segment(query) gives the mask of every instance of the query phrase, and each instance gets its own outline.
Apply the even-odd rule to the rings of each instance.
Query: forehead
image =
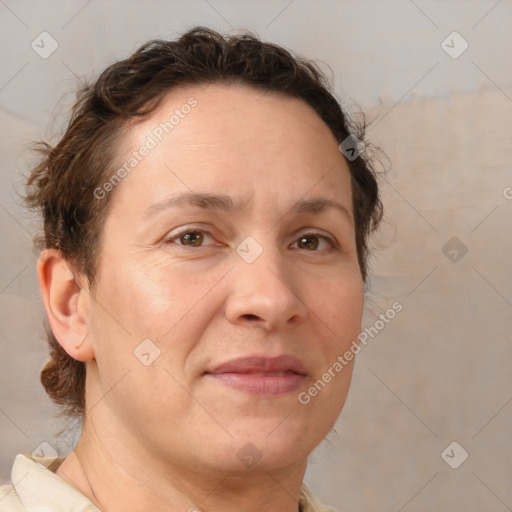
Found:
[[[176,142],[234,144],[243,138],[252,137],[253,144],[260,146],[271,143],[270,148],[283,142],[289,144],[294,137],[298,143],[308,139],[337,144],[332,132],[310,105],[300,98],[291,97],[280,92],[262,91],[243,84],[214,84],[184,87],[173,90],[167,94],[151,117],[136,125],[130,134],[131,142],[142,142],[139,137],[151,133],[156,140],[171,145],[174,139]]]
[[[133,125],[124,138],[123,148],[120,152],[121,161],[127,162],[131,155],[138,154],[122,187],[133,194],[146,195],[149,202],[157,200],[164,192],[169,193],[176,189],[184,190],[215,189],[234,196],[245,196],[258,199],[258,193],[270,196],[290,193],[306,195],[309,188],[321,188],[334,194],[334,188],[350,195],[349,172],[333,134],[316,112],[305,101],[279,93],[262,91],[240,84],[212,84],[176,89],[167,94],[155,112],[141,123]]]

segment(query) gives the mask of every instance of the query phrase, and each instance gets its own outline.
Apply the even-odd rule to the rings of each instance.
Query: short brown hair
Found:
[[[367,148],[357,159],[347,159],[351,177],[358,261],[363,279],[367,278],[369,236],[377,227],[383,214],[373,162],[369,156],[375,147],[365,140],[365,125],[353,123],[330,92],[327,78],[315,63],[292,55],[286,50],[274,44],[263,42],[250,33],[226,37],[206,27],[194,27],[175,41],[153,40],[142,46],[130,57],[108,67],[94,84],[85,86],[79,91],[68,127],[60,141],[55,147],[40,142],[41,160],[31,172],[27,182],[26,204],[38,211],[44,220],[42,234],[36,239],[39,248],[56,248],[78,273],[86,277],[91,287],[94,283],[101,232],[110,197],[99,200],[93,192],[111,175],[114,168],[118,143],[128,124],[147,118],[157,107],[167,92],[179,86],[219,83],[245,84],[260,90],[275,92],[302,99],[314,109],[327,125],[339,143],[354,134]],[[50,360],[42,370],[41,381],[49,396],[71,416],[81,416],[85,411],[85,364],[70,357],[59,344],[52,332],[48,330]]]

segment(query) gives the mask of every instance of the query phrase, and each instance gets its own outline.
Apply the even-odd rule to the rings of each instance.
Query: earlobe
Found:
[[[75,359],[81,361],[88,361],[94,359],[94,352],[89,334],[90,293],[77,280],[73,274],[71,267],[58,250],[54,249],[45,249],[40,255],[37,265],[37,273],[43,301],[50,326],[57,340],[68,354]]]

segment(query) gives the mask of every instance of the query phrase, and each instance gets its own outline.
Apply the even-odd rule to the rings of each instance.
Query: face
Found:
[[[185,467],[218,470],[277,469],[302,462],[331,429],[345,402],[354,362],[332,369],[359,334],[363,303],[362,281],[357,259],[349,171],[332,134],[315,112],[301,100],[263,93],[244,86],[213,85],[172,91],[151,118],[131,128],[118,155],[122,164],[137,152],[137,162],[116,186],[104,225],[96,284],[90,310],[90,334],[96,358],[88,366],[87,398],[90,417],[135,452],[144,453]]]

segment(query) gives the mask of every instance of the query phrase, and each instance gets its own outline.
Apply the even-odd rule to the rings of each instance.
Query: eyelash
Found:
[[[195,246],[188,246],[184,244],[174,242],[178,239],[189,233],[199,233],[203,235],[206,235],[212,239],[214,238],[208,231],[200,229],[186,229],[172,235],[172,236],[166,238],[161,242],[165,245],[173,244],[188,248],[193,249],[201,247],[206,247],[205,245]],[[330,245],[330,249],[337,249],[337,244],[332,238],[322,234],[315,232],[305,232],[295,239],[294,244],[298,242],[301,238],[312,237],[317,237],[321,241],[325,241]],[[316,250],[308,251],[307,249],[303,249],[306,251],[311,252],[320,252],[320,250]]]

